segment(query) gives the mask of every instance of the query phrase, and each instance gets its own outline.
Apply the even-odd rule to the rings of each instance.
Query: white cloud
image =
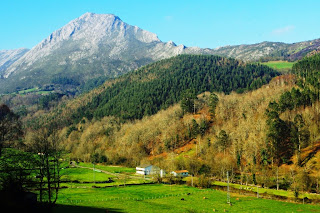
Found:
[[[286,26],[282,28],[276,29],[271,32],[271,34],[276,35],[282,35],[292,32],[295,28],[295,26],[291,25],[287,26]]]

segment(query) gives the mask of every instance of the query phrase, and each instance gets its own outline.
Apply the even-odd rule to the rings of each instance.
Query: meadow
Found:
[[[264,62],[261,64],[266,65],[270,67],[281,72],[287,72],[291,70],[293,65],[294,65],[295,62],[281,61],[267,61],[269,62]]]
[[[81,167],[64,167],[60,172],[62,184],[61,182],[61,187],[74,188],[90,188],[93,186],[99,187],[116,186],[130,184],[136,184],[149,183],[151,182],[150,178],[146,178],[139,176],[135,176],[135,169],[126,167],[115,166],[95,165],[95,169],[93,172],[93,165],[89,163],[80,163],[77,165]]]
[[[96,165],[95,173],[91,168],[92,164],[79,163],[83,167],[67,168],[61,170],[62,180],[77,180],[77,182],[66,182],[61,185],[65,187],[59,191],[59,197],[54,212],[69,212],[67,213],[77,212],[160,212],[257,212],[320,212],[320,205],[308,205],[258,198],[252,196],[242,195],[231,193],[231,206],[227,202],[227,192],[213,189],[201,189],[184,185],[156,184],[149,184],[137,185],[143,183],[151,183],[152,179],[146,179],[134,175],[134,168],[108,166],[102,165]],[[93,180],[98,181],[104,181],[110,178],[115,181],[111,183],[94,183]],[[226,185],[221,182],[214,182],[213,185]],[[235,184],[230,184],[230,186],[235,188],[240,187]],[[113,172],[114,175],[102,172],[103,171]],[[277,190],[270,189],[268,193],[272,193]],[[124,185],[124,181],[127,184],[137,184],[135,185]],[[258,189],[261,194],[264,189]],[[284,195],[288,192],[280,192]],[[123,177],[127,177],[125,181]]]
[[[219,191],[211,189],[202,189],[180,185],[151,184],[153,185],[141,185],[121,187],[95,188],[86,189],[78,188],[74,188],[62,189],[57,203],[60,204],[55,208],[55,212],[88,212],[88,207],[92,209],[89,212],[106,212],[107,209],[110,212],[214,212],[212,211],[221,212],[320,212],[320,206],[314,205],[307,205],[257,198],[234,194],[231,194],[231,206],[227,202],[227,193],[223,191]]]
[[[96,169],[100,169],[108,172],[115,173],[121,173],[134,174],[136,172],[135,168],[124,167],[120,166],[108,166],[100,164],[98,164],[94,166]],[[83,163],[81,162],[77,165],[87,167],[93,167],[93,165],[90,163]]]
[[[33,88],[20,90],[12,93],[10,94],[19,94],[23,96],[24,95],[32,93],[33,94],[40,94],[44,95],[52,93],[52,91],[47,91],[39,89],[41,88],[35,87]]]

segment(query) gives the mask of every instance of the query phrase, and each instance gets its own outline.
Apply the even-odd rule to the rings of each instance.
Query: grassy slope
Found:
[[[95,179],[95,181],[105,181],[114,176],[106,174],[105,173],[97,172],[93,173],[93,171],[88,169],[76,168],[70,168],[68,169],[61,170],[61,175],[62,175],[61,179],[64,180],[68,180],[75,181],[73,180],[82,181],[88,181],[92,182],[94,177]]]
[[[214,208],[218,212],[223,212],[225,208],[229,212],[294,212],[299,211],[316,212],[320,212],[320,207],[315,205],[306,205],[282,202],[272,200],[260,199],[238,195],[231,195],[231,202],[234,204],[231,206],[226,203],[227,193],[213,190],[206,190],[184,186],[176,185],[139,185],[141,186],[114,187],[110,188],[74,189],[64,189],[60,191],[60,197],[57,203],[69,206],[72,205],[96,208],[96,212],[104,212],[108,209],[114,209],[120,212],[140,212],[147,209],[150,212],[212,212]],[[70,212],[64,210],[66,207],[61,206],[56,209],[56,212]],[[87,212],[81,210],[77,212]],[[181,200],[182,197],[186,200]],[[185,194],[192,193],[189,195]]]
[[[135,168],[132,168],[120,166],[109,166],[98,164],[94,166],[96,167],[94,168],[114,173],[129,173],[131,174],[136,172]],[[92,164],[88,163],[81,163],[78,165],[88,167],[92,167]]]
[[[281,61],[268,61],[270,62],[265,62],[261,64],[266,65],[272,68],[281,72],[287,72],[292,69],[292,65],[293,66],[295,62]]]

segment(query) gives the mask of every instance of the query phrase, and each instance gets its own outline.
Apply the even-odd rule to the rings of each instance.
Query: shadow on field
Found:
[[[109,208],[110,209],[102,208],[98,208],[81,206],[63,205],[57,204],[54,208],[52,212],[55,213],[116,213],[125,212],[119,209],[115,209]]]

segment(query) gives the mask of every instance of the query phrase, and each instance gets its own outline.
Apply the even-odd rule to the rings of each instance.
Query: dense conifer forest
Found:
[[[266,66],[261,65],[247,64],[237,60],[224,58],[219,56],[181,55],[176,57],[158,62],[144,67],[121,78],[111,86],[106,88],[104,92],[93,98],[91,102],[84,106],[78,109],[77,113],[73,114],[73,118],[78,122],[83,116],[92,119],[92,117],[101,118],[105,116],[115,116],[125,120],[140,119],[144,116],[153,115],[161,109],[165,109],[181,100],[181,96],[184,91],[188,89],[196,95],[206,91],[210,91],[223,92],[228,94],[232,91],[236,91],[240,93],[256,89],[267,83],[279,73]]]

